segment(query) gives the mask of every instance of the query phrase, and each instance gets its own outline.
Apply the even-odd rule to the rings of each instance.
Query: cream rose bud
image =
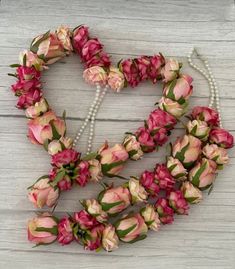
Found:
[[[186,111],[188,106],[188,102],[186,101],[182,104],[180,104],[176,101],[174,101],[168,98],[164,97],[162,97],[159,102],[159,107],[163,110],[167,112],[177,118],[180,118]]]
[[[101,180],[103,176],[101,168],[101,165],[99,161],[95,159],[93,159],[88,161],[89,165],[90,179],[92,181],[97,182]]]
[[[102,86],[106,84],[107,80],[107,74],[105,70],[102,67],[98,66],[92,66],[92,67],[85,69],[83,73],[83,77],[88,84],[94,85],[98,84],[102,85]]]
[[[103,231],[102,238],[102,246],[105,250],[109,252],[114,250],[118,248],[119,240],[119,239],[116,233],[115,228],[115,227],[110,224],[106,226],[105,227]]]
[[[108,84],[112,90],[119,92],[120,90],[124,88],[125,83],[125,79],[124,75],[119,69],[112,66],[111,66],[109,70],[108,78]]]
[[[209,159],[214,161],[219,165],[227,164],[229,160],[228,154],[226,149],[222,148],[215,144],[207,144],[203,149],[202,151],[205,157],[207,157]]]
[[[93,199],[89,199],[81,201],[82,204],[90,215],[94,216],[97,220],[97,221],[102,222],[100,223],[106,222],[108,217],[106,212],[102,210],[102,208],[100,204],[99,204],[97,200]]]
[[[128,153],[130,158],[133,160],[139,160],[143,155],[143,151],[141,150],[141,146],[137,139],[135,135],[128,134],[124,139],[123,144],[124,147]]]
[[[58,141],[60,140],[55,140],[51,141],[48,145],[48,153],[51,155],[53,155],[61,151],[62,151],[62,147],[60,142]]]
[[[198,120],[194,120],[192,121],[188,121],[187,128],[188,133],[198,138],[203,141],[206,141],[208,137],[210,130],[210,128],[205,121]]]
[[[164,82],[168,82],[173,80],[178,77],[179,71],[179,70],[181,66],[177,60],[173,59],[168,59],[163,68],[161,70],[161,75],[163,79]]]
[[[187,181],[188,182],[184,182],[181,187],[181,191],[183,192],[184,197],[189,203],[194,204],[199,203],[202,199],[202,194],[201,190],[200,190],[192,184],[191,183]]]
[[[145,201],[148,197],[148,194],[142,185],[141,185],[139,180],[133,177],[131,177],[128,184],[129,190],[131,194],[132,198],[132,203],[141,202]]]
[[[33,65],[37,71],[41,71],[45,68],[45,64],[43,60],[38,57],[37,54],[34,53],[30,51],[26,50],[23,50],[19,55],[19,61],[20,65],[24,66],[25,64],[28,67],[32,67]]]
[[[67,26],[60,26],[56,31],[56,35],[58,39],[59,39],[62,44],[64,48],[64,49],[68,51],[68,53],[72,51],[73,51],[73,49],[71,41],[72,32],[70,30]]]
[[[154,206],[153,206],[149,204],[141,210],[141,216],[144,218],[145,222],[149,229],[156,231],[158,231],[160,227],[160,222],[161,224],[158,213],[155,210]]]
[[[185,180],[187,177],[187,173],[188,175],[187,169],[185,169],[183,165],[179,160],[172,157],[168,157],[167,163],[167,167],[173,177],[177,180]]]
[[[47,103],[46,99],[42,98],[41,98],[39,102],[37,102],[33,105],[29,107],[25,110],[26,117],[29,118],[35,118],[42,115],[44,113],[48,111],[49,107],[48,103]]]

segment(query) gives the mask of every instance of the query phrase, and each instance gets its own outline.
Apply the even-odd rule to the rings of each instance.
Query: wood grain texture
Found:
[[[13,79],[5,75],[11,71],[8,65],[17,61],[18,53],[29,45],[31,39],[36,35],[61,24],[66,24],[72,27],[84,23],[90,26],[92,34],[98,36],[104,44],[106,51],[110,53],[114,62],[123,57],[132,57],[143,54],[152,54],[161,51],[164,55],[176,57],[184,63],[184,70],[194,77],[194,93],[191,99],[191,106],[208,103],[208,86],[205,80],[187,65],[185,57],[192,46],[196,46],[209,60],[220,88],[222,112],[225,127],[235,134],[235,61],[235,6],[233,0],[194,0],[128,0],[111,1],[97,0],[46,0],[2,0],[0,7],[0,123],[0,183],[1,192],[0,199],[0,268],[96,268],[167,268],[171,269],[204,268],[235,269],[235,182],[234,178],[235,160],[235,150],[230,151],[231,160],[229,166],[220,173],[213,192],[209,196],[205,193],[203,202],[197,206],[192,206],[189,216],[178,216],[174,224],[163,228],[157,233],[150,233],[147,239],[134,245],[122,244],[119,250],[112,253],[95,253],[85,252],[80,246],[73,244],[63,248],[55,244],[47,247],[33,248],[26,240],[26,221],[35,214],[26,197],[26,188],[39,176],[48,172],[49,166],[49,158],[42,148],[30,144],[26,137],[26,121],[22,112],[14,108],[15,99],[9,89]],[[97,117],[94,150],[107,139],[112,143],[121,141],[124,132],[135,130],[152,109],[154,104],[160,97],[161,85],[154,86],[144,82],[137,90],[127,89],[118,95],[110,92],[106,97]],[[74,56],[57,63],[42,75],[46,97],[59,115],[66,109],[68,117],[68,133],[73,136],[82,122],[94,95],[94,89],[86,85],[82,79],[82,68],[78,58]],[[80,209],[78,200],[87,197],[94,197],[101,187],[91,183],[86,189],[74,188],[70,193],[63,193],[56,210],[59,216]],[[149,154],[139,162],[128,162],[122,175],[137,175],[145,169],[151,169],[155,163],[164,159],[166,151],[163,147],[159,152]],[[178,125],[172,136],[172,141],[184,131]],[[86,133],[79,144],[79,150],[86,150]],[[115,184],[121,183],[115,179]]]

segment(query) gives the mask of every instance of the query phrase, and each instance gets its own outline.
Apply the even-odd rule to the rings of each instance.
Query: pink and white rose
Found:
[[[87,200],[83,200],[82,203],[88,213],[92,216],[96,218],[98,222],[102,223],[107,221],[108,216],[106,212],[102,209],[102,207],[99,202],[95,199],[85,199]]]
[[[226,149],[222,148],[215,144],[206,144],[203,149],[202,151],[204,155],[206,158],[214,161],[219,165],[223,165],[228,163],[229,159]]]
[[[68,53],[69,53],[74,50],[73,49],[71,41],[72,33],[68,27],[66,26],[60,26],[56,31],[56,35],[59,41],[60,41],[64,48],[67,52]]]
[[[23,50],[19,55],[19,59],[20,65],[25,66],[30,68],[33,67],[38,71],[42,71],[45,67],[45,64],[43,60],[38,57],[38,55],[30,51],[26,50]]]
[[[168,157],[167,163],[167,167],[173,177],[177,180],[185,180],[187,177],[187,173],[188,175],[187,169],[185,169],[182,163],[177,159],[172,157]]]
[[[201,202],[202,198],[202,194],[201,190],[194,186],[193,184],[188,181],[187,181],[183,183],[181,187],[181,190],[184,196],[184,197],[189,203],[194,204]]]
[[[179,118],[186,113],[188,107],[188,103],[186,100],[185,102],[181,104],[176,101],[174,101],[168,98],[164,97],[162,97],[159,102],[159,108],[167,112],[176,118]]]
[[[165,64],[161,70],[161,75],[163,79],[164,82],[168,82],[173,80],[177,78],[179,74],[179,71],[181,67],[181,65],[177,60],[173,59],[168,59]]]
[[[198,138],[203,141],[206,141],[208,137],[210,130],[210,128],[205,121],[195,120],[191,121],[188,121],[187,125],[187,129],[188,133]]]
[[[154,206],[153,206],[149,204],[141,210],[141,215],[144,219],[145,222],[149,229],[153,230],[154,231],[158,231],[160,227],[160,222],[161,224],[158,213],[155,210]]]
[[[89,165],[90,180],[95,182],[99,182],[102,178],[103,176],[100,162],[98,160],[94,159],[88,161]]]
[[[104,85],[107,83],[107,74],[105,70],[102,67],[98,66],[93,66],[87,69],[83,72],[83,77],[88,84],[94,85],[98,84],[103,86]]]
[[[107,81],[108,81],[108,85],[109,85],[111,89],[117,92],[119,92],[124,88],[125,84],[125,79],[124,74],[118,69],[120,68],[116,68],[112,66],[111,66],[109,70]]]
[[[139,180],[133,177],[131,177],[128,183],[128,187],[132,198],[132,203],[142,202],[147,200],[148,196],[148,194],[143,186],[141,185]]]
[[[102,246],[106,251],[110,252],[118,248],[119,243],[119,239],[116,233],[115,228],[113,225],[109,224],[104,228],[102,236]]]
[[[125,149],[129,155],[130,159],[135,160],[139,160],[143,155],[143,151],[142,151],[140,143],[137,140],[136,136],[134,135],[129,134],[124,138],[123,145],[125,148]]]
[[[34,103],[35,104],[31,106],[26,109],[25,112],[27,118],[35,118],[40,116],[44,113],[48,111],[49,107],[49,106],[45,98],[41,98],[38,102]]]

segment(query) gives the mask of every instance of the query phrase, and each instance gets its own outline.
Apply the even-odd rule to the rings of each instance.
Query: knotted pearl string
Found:
[[[200,55],[194,47],[189,54],[188,57],[188,62],[191,67],[192,67],[204,76],[207,80],[209,84],[210,92],[210,100],[209,107],[215,107],[218,113],[219,119],[219,125],[222,129],[221,116],[221,114],[219,96],[219,91],[214,77],[208,62],[205,58]],[[196,55],[202,62],[204,64],[205,70],[204,70],[199,67],[192,61],[192,58],[194,51]]]

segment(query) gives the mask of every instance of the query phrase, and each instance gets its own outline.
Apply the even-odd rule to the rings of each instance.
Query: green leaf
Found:
[[[11,76],[17,78],[17,75],[15,74],[9,73],[6,75]]]
[[[51,120],[50,124],[52,128],[52,131],[53,139],[58,139],[56,140],[60,139],[61,135],[59,134],[52,121]]]
[[[185,147],[182,148],[181,152],[177,152],[175,156],[179,161],[183,162],[185,157],[184,158],[185,153],[189,146],[189,142]]]
[[[44,149],[47,151],[48,151],[48,147],[49,141],[50,140],[46,139],[43,144]]]
[[[144,239],[148,236],[145,234],[143,234],[141,235],[129,242],[130,244],[131,242],[131,244]]]
[[[26,66],[26,62],[27,58],[26,54],[24,54],[23,59],[23,66]]]
[[[102,208],[104,211],[108,211],[112,208],[123,203],[123,201],[117,201],[119,202],[109,203],[101,203]]]
[[[166,97],[174,101],[175,101],[175,96],[173,91],[177,81],[175,78],[174,80],[170,82],[168,86],[169,88],[169,89],[168,93]]]
[[[61,172],[60,170],[54,179],[51,183],[51,186],[55,187],[59,181],[63,179],[66,173],[65,174],[65,170],[61,170]]]
[[[125,230],[116,230],[117,234],[119,238],[123,238],[124,237],[134,229],[136,228],[137,224],[136,224],[132,225],[132,226]]]
[[[191,181],[193,185],[197,186],[198,187],[199,187],[200,181],[200,177],[201,175],[204,171],[206,167],[207,163],[208,162],[204,162],[200,168],[198,170],[194,176],[193,176]]]
[[[179,100],[176,101],[181,105],[182,105],[187,101],[182,97],[181,96]]]
[[[20,67],[20,64],[11,64],[10,67],[13,68]]]
[[[112,169],[125,163],[125,161],[117,161],[119,162],[115,162],[110,164],[102,164],[102,171],[104,175],[107,175],[108,174],[108,170],[109,171]]]
[[[173,170],[177,165],[178,164],[175,164],[171,165],[168,169],[171,173]]]
[[[57,226],[55,226],[51,228],[39,227],[36,228],[35,231],[40,232],[46,232],[50,233],[54,235],[57,235],[58,234],[58,230]]]
[[[88,161],[96,158],[98,154],[96,153],[98,152],[92,152],[86,155],[81,159],[84,161]]]

